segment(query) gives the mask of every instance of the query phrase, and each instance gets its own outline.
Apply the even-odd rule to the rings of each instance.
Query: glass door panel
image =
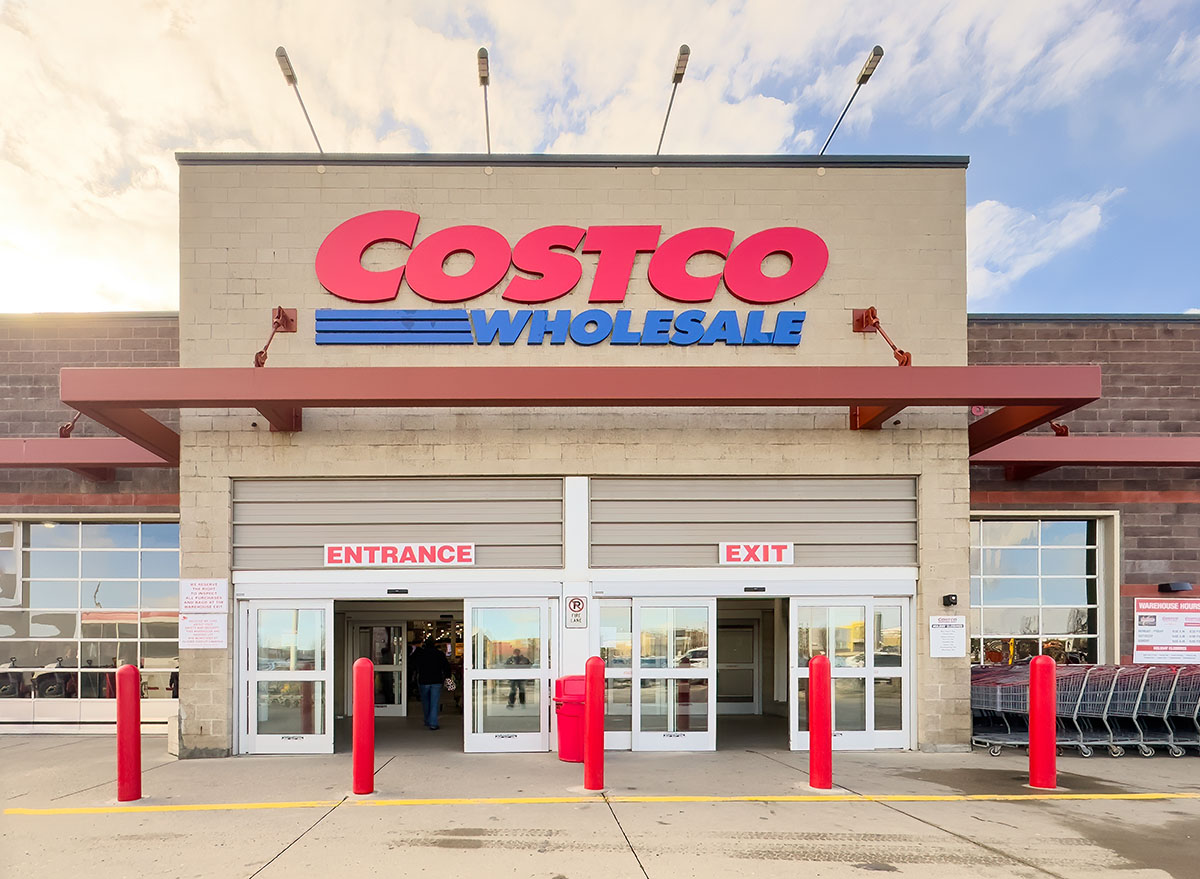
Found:
[[[905,647],[908,622],[908,602],[904,599],[791,599],[790,643],[792,691],[797,694],[790,709],[792,749],[808,749],[807,692],[808,664],[813,656],[824,654],[830,657],[833,692],[834,749],[908,748],[909,705],[908,670]]]
[[[465,701],[464,746],[467,752],[504,751],[546,751],[549,746],[550,679],[549,644],[550,621],[549,602],[543,599],[466,601],[464,606],[466,648],[464,652]]]
[[[360,624],[354,625],[354,643],[351,664],[358,658],[365,657],[371,660],[375,670],[374,693],[375,712],[377,716],[405,716],[407,712],[407,693],[405,665],[407,657],[404,624]],[[353,712],[351,698],[349,712]]]
[[[332,667],[329,660],[332,648],[332,601],[253,601],[240,603],[240,635],[245,665],[240,671],[243,696],[239,730],[239,750],[244,753],[333,753]]]
[[[630,749],[632,745],[633,715],[633,615],[632,602],[627,599],[594,599],[599,624],[593,628],[591,654],[600,656],[605,662],[606,690],[605,719],[605,748],[610,749]]]
[[[634,750],[715,750],[716,664],[709,659],[715,643],[716,599],[636,599],[632,602],[634,646],[632,740]]]
[[[758,714],[760,710],[758,647],[758,624],[752,622],[722,623],[718,626],[718,643],[716,659],[716,674],[717,714]]]

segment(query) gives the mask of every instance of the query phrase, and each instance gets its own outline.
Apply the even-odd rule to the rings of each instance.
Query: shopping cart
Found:
[[[1200,746],[1200,719],[1197,714],[1200,710],[1200,667],[1188,667],[1180,669],[1167,713],[1167,721],[1171,731],[1171,742],[1182,750],[1185,745]]]
[[[1168,719],[1169,713],[1180,672],[1178,668],[1167,666],[1151,666],[1147,668],[1142,695],[1134,716],[1133,721],[1140,733],[1139,753],[1146,758],[1155,755],[1154,746],[1165,746],[1172,757],[1181,757],[1186,752],[1174,742],[1172,727]]]

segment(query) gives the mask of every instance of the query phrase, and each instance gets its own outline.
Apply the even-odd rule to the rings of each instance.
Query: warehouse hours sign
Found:
[[[1134,602],[1134,662],[1142,664],[1200,664],[1200,600],[1138,598]]]

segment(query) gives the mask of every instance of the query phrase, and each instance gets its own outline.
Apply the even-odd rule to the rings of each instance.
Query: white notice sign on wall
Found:
[[[963,616],[931,616],[929,620],[930,632],[930,658],[958,658],[965,657],[967,653],[967,618]]]
[[[581,596],[571,596],[566,598],[565,604],[566,610],[565,628],[586,628],[587,624],[586,611],[587,607],[586,598]]]
[[[226,649],[228,645],[227,633],[228,617],[224,614],[187,614],[181,613],[179,617],[179,648],[184,649]]]
[[[228,579],[185,579],[180,581],[180,613],[228,613],[228,603],[229,583]]]

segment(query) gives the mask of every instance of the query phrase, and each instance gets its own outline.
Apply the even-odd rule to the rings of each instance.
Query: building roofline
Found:
[[[271,153],[176,152],[176,160],[180,166],[228,165],[355,166],[412,165],[416,166],[609,167],[836,167],[859,168],[967,168],[969,156],[867,155],[823,156],[805,155],[677,155],[668,156],[595,154],[584,155],[441,153],[416,154],[372,153]]]
[[[1113,323],[1192,322],[1200,321],[1200,314],[1170,313],[1147,313],[1143,314],[1131,313],[1083,313],[1079,314],[1061,313],[968,313],[967,317],[969,322],[992,323],[1015,322],[1034,322]]]

